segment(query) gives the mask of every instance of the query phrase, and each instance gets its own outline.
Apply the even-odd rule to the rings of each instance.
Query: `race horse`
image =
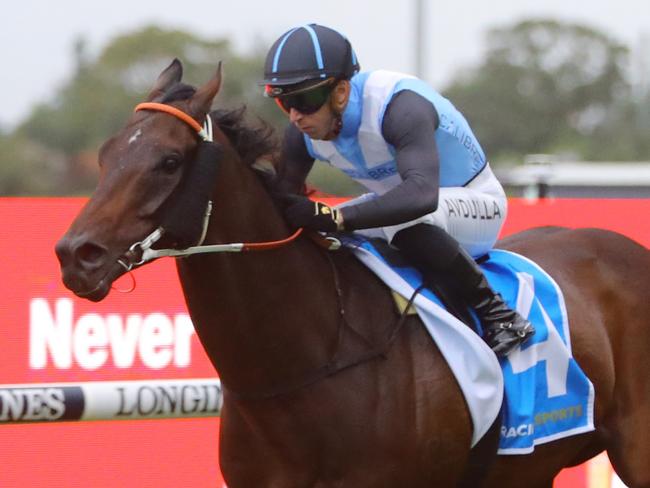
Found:
[[[463,395],[441,353],[416,316],[401,316],[388,289],[348,251],[329,252],[305,234],[287,240],[292,231],[286,224],[267,183],[253,164],[275,152],[273,135],[243,120],[243,111],[210,110],[221,83],[221,69],[198,90],[181,83],[182,67],[177,59],[159,75],[144,105],[139,106],[122,129],[104,144],[99,154],[100,177],[97,189],[56,246],[65,285],[79,296],[98,302],[110,292],[112,282],[129,269],[144,264],[143,249],[178,248],[196,244],[168,233],[153,235],[171,211],[179,221],[205,221],[204,244],[276,242],[265,251],[196,254],[177,259],[177,267],[189,313],[201,342],[220,377],[224,390],[220,434],[220,466],[229,488],[367,487],[416,488],[475,486],[550,488],[558,472],[606,450],[620,478],[632,488],[650,487],[650,264],[650,251],[622,235],[598,229],[537,228],[503,239],[498,246],[521,254],[540,264],[563,289],[571,328],[572,353],[595,387],[595,431],[536,446],[532,455],[496,456],[498,425],[471,450],[472,425]],[[191,196],[195,190],[185,183],[198,159],[207,159],[215,169],[207,184],[212,213],[183,206],[181,193]],[[213,120],[213,142],[204,142],[203,120]]]

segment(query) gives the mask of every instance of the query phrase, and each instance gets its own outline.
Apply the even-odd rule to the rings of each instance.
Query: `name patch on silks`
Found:
[[[414,306],[453,372],[466,399],[474,427],[473,446],[482,437],[501,411],[502,419],[499,454],[526,454],[532,452],[537,445],[593,430],[594,387],[572,356],[567,315],[562,293],[552,278],[533,262],[512,252],[493,249],[481,266],[489,282],[508,304],[533,323],[537,333],[523,345],[498,361],[493,353],[478,335],[448,312],[437,297],[429,290],[424,290],[414,299]],[[344,239],[344,244],[352,249],[356,256],[393,290],[408,299],[421,282],[421,275],[414,269],[401,264],[394,265],[369,241],[357,236]]]

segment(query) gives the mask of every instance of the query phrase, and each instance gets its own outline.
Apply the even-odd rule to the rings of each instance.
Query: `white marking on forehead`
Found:
[[[139,127],[136,132],[129,138],[128,143],[129,145],[136,141],[142,134],[142,131]]]

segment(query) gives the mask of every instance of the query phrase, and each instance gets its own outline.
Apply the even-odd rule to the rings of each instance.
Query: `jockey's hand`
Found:
[[[302,228],[324,232],[335,232],[343,229],[343,225],[342,216],[338,209],[335,209],[321,202],[313,201],[306,197],[298,195],[282,195],[282,202],[285,206],[284,213],[285,218],[290,225],[295,228]]]

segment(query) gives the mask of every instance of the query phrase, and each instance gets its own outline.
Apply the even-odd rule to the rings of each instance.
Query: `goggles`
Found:
[[[270,85],[266,85],[265,89],[267,96],[274,98],[278,106],[288,115],[291,109],[294,109],[302,114],[307,115],[313,114],[321,108],[328,99],[335,85],[335,78],[330,78],[320,83],[285,94],[283,94],[281,88]]]

